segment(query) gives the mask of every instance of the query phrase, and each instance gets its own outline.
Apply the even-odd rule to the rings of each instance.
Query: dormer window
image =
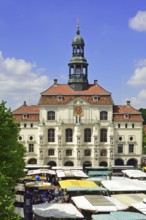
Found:
[[[129,114],[124,114],[124,118],[127,119],[129,119],[130,115],[129,117]]]
[[[27,119],[28,118],[28,114],[23,114],[23,119]]]
[[[93,101],[95,102],[99,100],[99,96],[93,96]]]
[[[58,101],[62,101],[63,100],[63,96],[57,96]]]

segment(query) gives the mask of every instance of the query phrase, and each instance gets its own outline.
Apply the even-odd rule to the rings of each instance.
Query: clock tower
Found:
[[[68,84],[72,89],[76,91],[80,91],[84,90],[88,88],[88,65],[87,61],[84,56],[84,48],[85,44],[83,39],[80,35],[79,23],[78,25],[77,23],[77,28],[76,35],[73,40],[72,45],[72,57],[68,65],[69,67],[69,77]]]

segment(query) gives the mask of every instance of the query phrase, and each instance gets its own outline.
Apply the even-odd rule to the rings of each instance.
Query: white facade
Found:
[[[142,118],[140,112],[135,109],[131,106],[129,101],[123,106],[114,105],[111,94],[100,86],[96,80],[94,80],[94,84],[88,84],[88,64],[84,56],[84,41],[80,34],[79,26],[77,32],[72,44],[73,52],[73,56],[69,63],[69,79],[68,84],[58,84],[57,80],[54,80],[54,84],[42,93],[38,105],[34,106],[29,106],[25,103],[13,112],[15,118],[20,124],[20,128],[21,128],[19,141],[23,143],[26,147],[26,164],[31,163],[36,163],[41,165],[45,165],[49,164],[53,166],[72,166],[79,167],[84,165],[101,166],[124,165],[132,165],[136,166],[141,164],[142,150]]]

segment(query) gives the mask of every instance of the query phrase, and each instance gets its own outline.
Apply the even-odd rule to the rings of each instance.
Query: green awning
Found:
[[[113,172],[109,171],[89,171],[88,174],[88,176],[107,176]]]

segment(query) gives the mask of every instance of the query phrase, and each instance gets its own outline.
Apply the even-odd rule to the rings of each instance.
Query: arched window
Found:
[[[84,142],[91,142],[91,129],[90,128],[86,128],[84,131]]]
[[[107,120],[107,112],[105,111],[101,111],[100,114],[100,120]]]
[[[107,156],[107,150],[103,149],[100,151],[100,156]]]
[[[68,128],[67,130],[66,128],[66,142],[72,142],[72,136],[73,134],[72,129]]]
[[[104,128],[100,130],[100,142],[107,142],[107,129],[104,129]]]
[[[48,142],[55,142],[55,130],[53,128],[49,128],[51,129],[48,129]]]
[[[91,150],[87,149],[84,151],[84,156],[91,156]]]
[[[48,152],[48,156],[53,156],[54,154],[54,149],[49,149]]]
[[[72,150],[71,149],[67,149],[66,152],[66,156],[72,156]]]
[[[47,120],[55,120],[55,112],[53,111],[48,111],[47,116]]]

